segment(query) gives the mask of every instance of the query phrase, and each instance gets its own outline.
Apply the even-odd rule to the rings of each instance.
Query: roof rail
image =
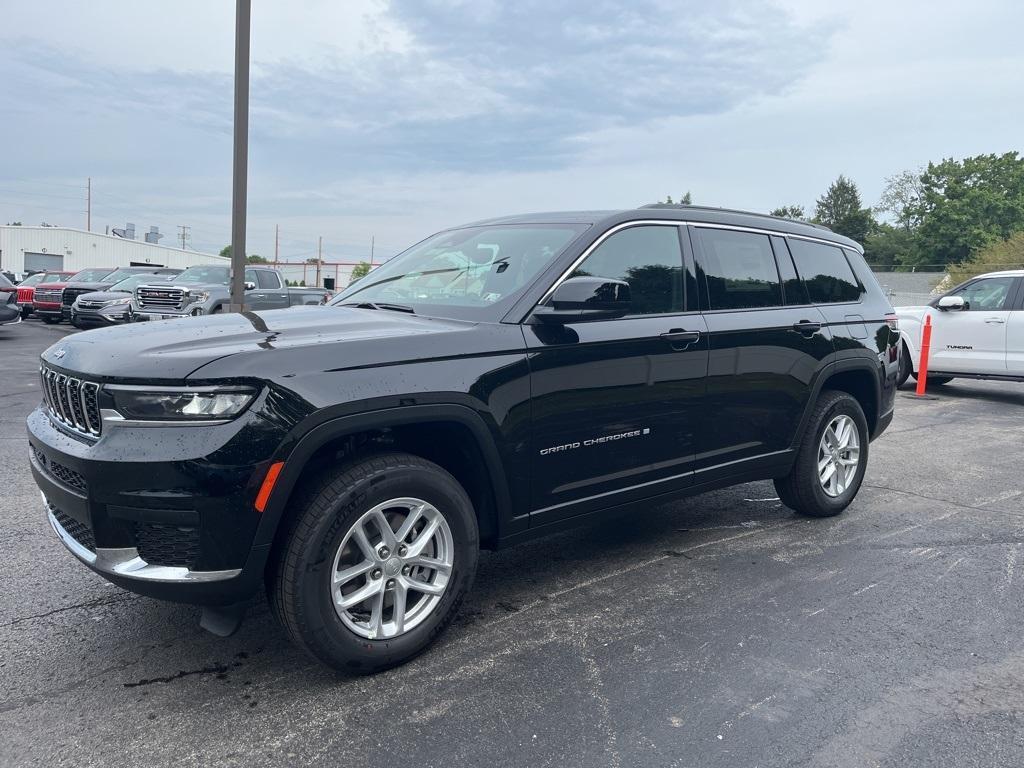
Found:
[[[653,203],[640,206],[641,209],[652,209],[701,210],[713,212],[732,213],[808,225],[820,229],[831,232],[831,228],[819,223],[798,219],[783,217],[737,209],[718,207],[669,203]]]

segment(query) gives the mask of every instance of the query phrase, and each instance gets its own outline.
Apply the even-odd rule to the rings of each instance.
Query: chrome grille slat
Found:
[[[51,417],[62,425],[80,434],[90,437],[97,437],[101,434],[102,422],[99,412],[98,399],[100,384],[59,373],[43,365],[40,370],[44,404]]]
[[[180,310],[183,306],[184,291],[179,288],[155,288],[140,286],[136,292],[140,309],[171,309]]]

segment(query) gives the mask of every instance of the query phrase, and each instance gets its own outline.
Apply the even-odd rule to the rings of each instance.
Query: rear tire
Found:
[[[267,581],[272,609],[291,640],[312,657],[336,669],[356,674],[372,673],[404,663],[422,652],[449,625],[475,577],[479,548],[479,534],[473,505],[461,485],[442,467],[412,454],[392,453],[366,457],[328,473],[289,504],[290,522]],[[416,545],[426,546],[426,560],[440,567],[416,565],[423,562]],[[403,538],[401,525],[411,519],[419,520]],[[389,545],[380,522],[383,518],[394,539]],[[365,601],[342,605],[364,591]],[[398,602],[404,607],[399,619]]]
[[[783,504],[801,514],[814,517],[827,517],[840,514],[854,499],[861,485],[867,465],[869,440],[868,424],[858,401],[846,392],[827,390],[821,393],[809,421],[790,474],[774,480],[775,487]]]
[[[901,350],[897,380],[897,388],[902,387],[907,381],[913,373],[913,370],[909,351],[905,343],[901,341]]]

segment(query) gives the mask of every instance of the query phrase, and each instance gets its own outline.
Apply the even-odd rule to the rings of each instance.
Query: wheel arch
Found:
[[[285,462],[262,515],[255,542],[256,546],[273,544],[285,520],[289,503],[304,477],[327,466],[346,444],[357,445],[351,455],[355,456],[388,450],[408,452],[437,463],[456,477],[473,500],[483,545],[492,546],[499,538],[502,521],[509,519],[511,503],[507,480],[495,440],[482,417],[468,406],[453,405],[420,405],[376,410],[332,419],[314,426],[299,438],[290,451],[279,459]],[[387,434],[388,440],[379,444],[369,441],[357,446],[360,437]]]
[[[794,440],[794,447],[798,446],[821,392],[828,389],[846,392],[856,399],[864,412],[872,439],[875,435],[880,422],[881,398],[881,381],[877,361],[870,360],[865,357],[835,361],[822,369],[815,382]]]

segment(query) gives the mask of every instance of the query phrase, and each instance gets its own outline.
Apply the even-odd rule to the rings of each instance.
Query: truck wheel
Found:
[[[845,392],[827,390],[822,392],[812,413],[792,468],[788,475],[773,480],[782,503],[801,514],[816,517],[837,516],[852,502],[861,485],[868,460],[869,434],[865,416],[857,400]]]
[[[913,373],[912,365],[909,351],[905,343],[901,342],[900,359],[897,381],[897,388],[902,387]]]
[[[41,315],[43,322],[47,324],[56,324],[61,322],[60,318],[46,315]]]
[[[478,559],[479,537],[474,507],[461,485],[439,465],[409,454],[393,453],[370,456],[329,473],[289,504],[290,523],[267,580],[272,608],[291,640],[317,660],[337,669],[358,674],[371,673],[404,663],[424,650],[449,624],[472,583]]]

